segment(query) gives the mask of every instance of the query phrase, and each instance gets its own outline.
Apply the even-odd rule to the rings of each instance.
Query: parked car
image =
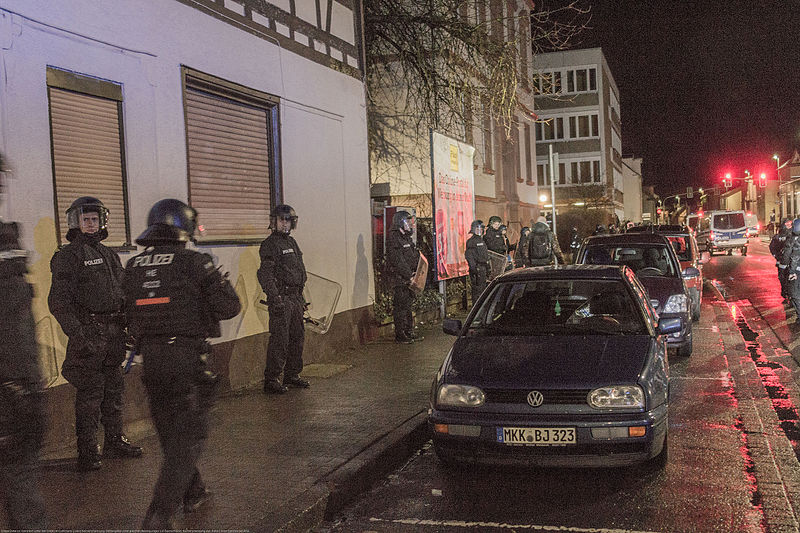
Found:
[[[629,267],[571,265],[515,270],[494,280],[464,321],[444,319],[443,331],[458,337],[432,383],[429,418],[435,452],[444,464],[467,462],[510,463],[572,467],[604,467],[645,463],[662,468],[667,461],[669,385],[666,335],[681,330],[680,319],[659,317],[651,305],[646,290]]]
[[[743,256],[747,256],[747,227],[745,219],[745,212],[741,210],[724,211],[714,210],[706,213],[700,220],[696,237],[701,249],[709,252],[711,256],[718,251],[726,251],[728,255],[732,255],[733,250],[738,248]]]
[[[675,251],[667,238],[658,234],[642,232],[588,237],[584,242],[577,259],[577,264],[612,264],[628,266],[635,272],[649,293],[653,306],[662,317],[677,318],[681,321],[681,330],[670,335],[668,339],[668,347],[677,349],[678,356],[689,356],[692,352],[692,319],[689,307],[690,297],[684,281],[684,277],[699,276],[699,271],[691,266],[682,271]]]
[[[702,265],[703,263],[702,256],[693,233],[688,227],[679,225],[660,225],[655,227],[655,232],[667,237],[672,244],[680,263],[682,273],[689,267],[693,267],[698,270],[698,275],[682,275],[689,293],[691,301],[690,307],[693,321],[697,321],[700,319],[703,285]]]
[[[748,238],[758,237],[761,227],[756,215],[748,211],[745,215],[745,223],[747,227],[747,232],[746,234]]]

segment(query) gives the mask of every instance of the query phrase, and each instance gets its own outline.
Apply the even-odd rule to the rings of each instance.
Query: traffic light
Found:
[[[761,188],[765,188],[767,184],[767,177],[765,173],[761,173],[759,178],[758,185]]]
[[[656,213],[657,211],[657,215],[661,215],[662,213],[662,209],[660,206],[658,209],[657,207]]]
[[[723,184],[726,188],[730,188],[732,185],[732,181],[731,174],[727,173],[723,179]]]

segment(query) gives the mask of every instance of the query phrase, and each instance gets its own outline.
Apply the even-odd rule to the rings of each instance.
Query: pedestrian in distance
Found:
[[[792,220],[786,217],[781,225],[779,231],[770,239],[769,248],[770,253],[775,258],[779,281],[781,289],[781,295],[787,303],[789,300],[789,296],[786,264],[782,263],[782,257],[783,249],[787,242],[787,239],[791,236]]]
[[[528,255],[531,266],[541,266],[555,264],[565,264],[564,257],[557,240],[547,224],[545,217],[540,216],[533,228],[530,238]]]
[[[514,265],[516,269],[529,266],[528,250],[528,246],[531,229],[526,226],[521,228],[520,237],[515,247]]]
[[[290,205],[282,204],[275,207],[270,218],[271,233],[261,244],[259,252],[261,263],[257,273],[258,280],[265,294],[269,313],[269,331],[263,389],[265,393],[285,394],[289,387],[309,389],[310,383],[299,376],[303,369],[304,323],[305,300],[303,294],[303,289],[307,280],[307,274],[303,261],[302,253],[296,241],[290,234],[297,226],[298,216]]]
[[[472,222],[470,232],[471,236],[466,243],[465,257],[469,267],[469,272],[471,287],[472,303],[474,304],[485,289],[490,271],[490,266],[488,253],[486,245],[483,240],[484,226],[483,221],[478,219]]]
[[[123,433],[122,412],[124,383],[121,365],[126,354],[126,337],[121,280],[123,269],[118,255],[100,242],[108,237],[109,210],[96,197],[84,196],[75,200],[67,210],[68,231],[65,238],[70,242],[55,253],[51,260],[52,283],[48,299],[49,308],[68,338],[65,360],[62,367],[62,375],[76,389],[75,406],[75,420],[78,454],[77,466],[80,471],[96,470],[102,466],[96,434],[100,420],[104,429],[103,456],[140,457],[143,449],[132,444]]]
[[[214,399],[217,377],[209,368],[210,345],[206,338],[220,336],[220,321],[236,316],[241,308],[239,299],[227,278],[216,268],[210,255],[186,248],[186,243],[193,241],[197,225],[197,212],[180,200],[166,199],[156,202],[149,212],[146,229],[135,241],[146,249],[128,261],[125,270],[124,286],[127,317],[144,365],[143,380],[149,399],[151,414],[162,447],[163,463],[141,528],[147,530],[174,529],[173,517],[181,504],[185,513],[196,511],[210,495],[196,466],[208,430],[208,412]]]
[[[394,214],[390,231],[387,239],[386,266],[389,282],[393,291],[393,314],[395,337],[395,343],[410,344],[423,338],[414,334],[414,327],[412,309],[414,294],[410,286],[417,269],[419,258],[419,253],[412,239],[413,229],[415,221],[411,214],[401,209]]]
[[[19,244],[19,227],[16,223],[0,221],[0,293],[3,297],[0,309],[0,405],[0,493],[4,494],[4,505],[8,521],[6,525],[12,530],[21,529],[46,530],[47,526],[43,501],[38,489],[36,463],[45,430],[45,416],[42,393],[42,377],[38,362],[38,353],[34,320],[31,309],[33,289],[25,279],[27,254]],[[3,162],[0,157],[0,195],[4,194]]]
[[[571,231],[570,242],[570,262],[574,263],[581,245],[581,239],[577,227],[572,227]]]
[[[605,226],[601,224],[597,224],[593,233],[592,232],[592,236],[599,235],[607,234],[607,232]]]

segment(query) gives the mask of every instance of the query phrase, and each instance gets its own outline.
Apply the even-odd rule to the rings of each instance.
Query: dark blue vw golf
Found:
[[[681,328],[680,319],[659,319],[635,273],[625,266],[570,265],[516,270],[494,279],[463,323],[450,319],[444,321],[444,332],[458,336],[432,385],[429,414],[435,451],[442,462],[449,464],[464,462],[523,463],[535,465],[574,467],[627,465],[646,462],[661,468],[667,459],[669,380],[665,336]]]

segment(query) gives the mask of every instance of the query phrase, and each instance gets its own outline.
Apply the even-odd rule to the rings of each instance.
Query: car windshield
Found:
[[[724,214],[716,214],[713,218],[713,223],[715,228],[721,230],[726,230],[737,229],[745,227],[744,214],[742,213],[726,213]]]
[[[670,259],[667,247],[662,244],[645,244],[596,244],[588,246],[584,255],[583,264],[592,264],[624,265],[629,267],[639,276],[662,276],[677,277],[678,273],[673,263]]]
[[[469,325],[468,335],[479,336],[582,335],[600,335],[649,334],[640,307],[636,304],[635,297],[621,280],[580,279],[576,280],[539,280],[523,282],[508,282],[496,284]]]
[[[688,236],[667,236],[668,239],[672,245],[680,261],[691,261],[693,260]]]

